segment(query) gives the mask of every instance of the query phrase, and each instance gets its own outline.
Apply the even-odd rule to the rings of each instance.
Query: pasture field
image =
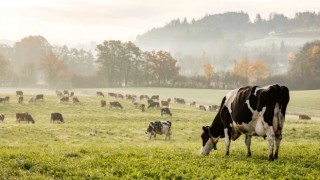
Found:
[[[38,93],[43,93],[45,96],[44,100],[31,104],[26,101],[22,104],[17,103],[18,99],[14,93],[16,89],[1,89],[0,90],[0,98],[8,95],[12,98],[9,104],[0,104],[0,112],[6,115],[4,123],[0,125],[0,179],[320,179],[320,91],[296,91],[290,92],[291,98],[288,109],[289,114],[310,114],[313,120],[303,121],[292,115],[287,116],[278,160],[268,162],[268,142],[260,137],[253,137],[252,142],[252,157],[246,158],[246,148],[243,135],[236,141],[231,142],[230,157],[223,157],[225,147],[223,138],[219,141],[217,151],[211,152],[209,156],[200,156],[201,140],[200,136],[203,125],[210,125],[216,112],[201,111],[197,108],[186,105],[169,104],[173,117],[161,117],[159,109],[146,109],[146,113],[134,108],[130,101],[117,99],[123,105],[124,109],[111,109],[107,107],[100,107],[100,100],[104,98],[95,96],[95,91],[137,94],[159,94],[161,99],[177,97],[184,98],[189,102],[194,100],[203,104],[218,104],[227,91],[219,90],[176,89],[162,88],[125,88],[103,89],[73,89],[81,102],[77,104],[70,103],[60,103],[55,95],[55,90],[39,89],[23,89],[26,100]],[[164,135],[157,135],[156,139],[147,140],[145,132],[149,122],[155,120],[170,120],[172,124],[172,135],[170,141],[164,141]],[[15,123],[15,116],[16,112],[29,112],[35,120],[35,124]],[[50,115],[53,111],[62,113],[66,122],[65,124],[50,124]],[[104,97],[107,102],[117,100],[111,97]]]

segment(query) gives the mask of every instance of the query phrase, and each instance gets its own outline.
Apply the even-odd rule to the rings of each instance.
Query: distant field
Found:
[[[221,90],[153,88],[124,88],[102,89],[73,89],[80,100],[81,104],[60,103],[54,94],[56,90],[36,89],[23,89],[27,100],[32,96],[39,93],[45,94],[45,100],[31,104],[18,104],[14,93],[16,88],[0,88],[0,98],[8,94],[11,98],[11,102],[4,105],[0,103],[0,112],[6,115],[5,123],[0,124],[0,175],[1,179],[108,179],[231,179],[317,179],[320,175],[320,134],[319,130],[320,120],[302,121],[288,115],[284,130],[279,159],[273,162],[267,162],[268,142],[262,138],[253,138],[252,145],[253,156],[249,158],[245,157],[246,149],[243,137],[236,141],[231,143],[230,157],[223,157],[225,140],[221,139],[218,145],[218,150],[205,157],[199,155],[201,144],[200,134],[202,126],[211,124],[213,116],[217,113],[201,111],[197,108],[186,105],[171,104],[172,117],[161,117],[158,109],[147,109],[144,113],[134,108],[131,102],[126,100],[119,100],[124,106],[123,110],[104,108],[99,107],[101,98],[95,96],[96,91],[121,93],[126,94],[159,94],[162,99],[177,97],[184,98],[188,101],[196,101],[205,104],[220,104],[221,99],[227,91]],[[290,93],[291,97],[288,111],[294,113],[308,113],[320,117],[320,91],[294,91]],[[172,139],[164,142],[164,136],[158,135],[156,139],[148,141],[145,134],[148,122],[163,119],[172,121]],[[36,124],[15,123],[15,112],[29,112],[35,118]],[[50,112],[60,112],[65,116],[66,124],[50,124]],[[114,98],[104,98],[107,102],[115,100]]]

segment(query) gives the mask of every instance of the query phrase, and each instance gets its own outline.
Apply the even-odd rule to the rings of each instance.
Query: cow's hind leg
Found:
[[[267,130],[267,136],[269,143],[269,161],[273,161],[274,160],[273,151],[275,138],[275,134],[272,126],[270,126]]]
[[[274,159],[278,159],[278,152],[280,145],[280,143],[282,139],[282,135],[280,134],[281,135],[276,135],[275,138],[276,147],[274,157]]]
[[[245,141],[247,148],[247,156],[250,157],[251,155],[251,148],[250,150],[251,142],[251,138],[252,136],[247,135]]]

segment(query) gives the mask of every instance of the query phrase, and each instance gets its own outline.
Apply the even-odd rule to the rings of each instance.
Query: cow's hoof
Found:
[[[273,156],[269,156],[269,161],[274,161],[274,160]]]
[[[248,152],[247,157],[251,157],[252,155],[253,154],[249,153]]]

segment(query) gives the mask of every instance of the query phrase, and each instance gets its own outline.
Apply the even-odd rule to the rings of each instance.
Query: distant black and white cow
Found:
[[[216,149],[216,145],[220,137],[221,138],[226,138],[226,147],[225,156],[229,155],[230,140],[235,140],[242,134],[246,135],[245,141],[247,148],[247,155],[251,157],[251,152],[250,148],[252,136],[258,136],[267,137],[269,144],[269,161],[272,161],[278,158],[278,152],[282,135],[282,131],[284,124],[287,105],[289,101],[289,90],[286,86],[272,85],[263,87],[253,86],[244,87],[230,91],[223,99],[219,110],[211,125],[212,126],[203,126],[203,132],[201,136],[202,140],[202,144],[201,155],[208,155],[212,149]],[[274,154],[274,143],[276,147]]]
[[[171,130],[171,122],[169,121],[153,121],[155,122],[150,122],[147,129],[146,133],[149,140],[150,140],[152,136],[156,137],[156,134],[164,134],[166,135],[165,140],[170,140]]]
[[[161,108],[161,116],[166,115],[168,115],[172,116],[172,113],[171,113],[169,108],[167,107],[163,108]]]
[[[51,118],[50,122],[54,123],[54,121],[58,121],[59,122],[64,123],[64,120],[62,114],[60,113],[54,112],[56,113],[51,113]]]

